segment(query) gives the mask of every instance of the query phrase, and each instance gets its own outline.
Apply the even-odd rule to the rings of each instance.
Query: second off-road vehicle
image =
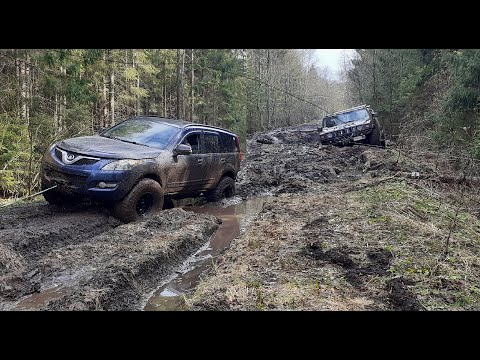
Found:
[[[42,189],[56,187],[43,193],[46,200],[52,204],[62,204],[75,197],[88,197],[112,204],[115,216],[127,223],[133,221],[163,209],[165,195],[169,199],[196,196],[201,193],[206,193],[208,201],[218,201],[223,197],[232,197],[235,192],[235,181],[242,157],[238,136],[227,130],[211,126],[158,117],[140,116],[119,123],[95,136],[86,136],[67,139],[52,145],[43,158],[42,167]]]
[[[385,147],[385,138],[384,133],[379,123],[377,113],[373,111],[369,105],[363,105],[336,112],[325,116],[322,121],[322,127],[319,128],[320,134],[320,140],[322,144],[346,145],[356,142],[362,142],[377,146]]]

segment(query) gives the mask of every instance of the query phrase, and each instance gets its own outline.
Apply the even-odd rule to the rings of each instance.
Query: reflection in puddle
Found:
[[[230,245],[233,239],[239,236],[241,231],[253,216],[257,215],[262,209],[264,201],[268,198],[253,198],[246,201],[224,207],[220,206],[184,207],[185,210],[197,213],[213,215],[223,220],[223,222],[211,238],[208,247],[203,248],[186,262],[191,265],[188,270],[177,276],[172,280],[162,286],[149,298],[144,310],[156,311],[163,310],[182,310],[186,309],[185,296],[192,293],[200,280],[200,275],[204,273],[212,264],[214,258]]]
[[[12,310],[37,310],[41,308],[49,301],[61,298],[63,296],[67,293],[67,289],[61,286],[57,286],[46,290],[42,292],[33,294],[21,301],[12,308]]]

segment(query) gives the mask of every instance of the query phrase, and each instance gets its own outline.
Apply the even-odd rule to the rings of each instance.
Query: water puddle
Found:
[[[183,210],[192,211],[196,213],[213,215],[223,220],[223,222],[212,236],[209,242],[188,259],[177,272],[178,274],[171,278],[150,296],[144,308],[147,311],[159,311],[186,310],[186,305],[185,300],[187,296],[192,294],[199,281],[202,274],[211,267],[215,257],[219,255],[223,250],[229,247],[233,239],[239,236],[251,220],[254,217],[261,211],[264,203],[268,197],[256,197],[240,203],[238,199],[232,199],[226,200],[218,206],[210,206],[210,205],[198,207],[192,206],[185,206]]]
[[[50,301],[62,298],[65,295],[75,286],[85,284],[93,277],[93,273],[96,269],[90,266],[86,266],[72,272],[68,272],[57,274],[56,276],[46,280],[42,285],[40,291],[42,292],[31,294],[15,303],[11,309],[12,310],[42,310],[48,303]]]
[[[63,296],[67,293],[67,289],[62,286],[58,286],[51,288],[39,293],[36,293],[22,300],[14,306],[11,310],[39,310],[49,301],[61,298]]]

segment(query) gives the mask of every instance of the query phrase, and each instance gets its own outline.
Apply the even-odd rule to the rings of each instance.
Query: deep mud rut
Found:
[[[396,310],[479,309],[480,293],[476,279],[480,276],[479,252],[480,222],[469,211],[461,212],[453,233],[448,256],[443,256],[443,243],[454,213],[455,193],[408,177],[412,171],[419,171],[423,177],[432,176],[433,170],[429,163],[402,158],[393,151],[359,145],[342,147],[322,146],[307,125],[254,135],[248,142],[246,155],[238,176],[236,201],[204,206],[200,200],[195,206],[166,210],[145,221],[124,225],[111,216],[108,210],[90,205],[58,210],[41,200],[0,209],[0,310],[358,310]]]
[[[131,224],[122,224],[103,209],[91,207],[63,210],[54,208],[41,201],[12,207],[0,212],[0,288],[1,308],[7,310],[139,310],[142,296],[158,286],[158,281],[169,274],[175,266],[206,242],[219,226],[220,222],[215,216],[196,214],[179,209],[166,210],[147,220]]]

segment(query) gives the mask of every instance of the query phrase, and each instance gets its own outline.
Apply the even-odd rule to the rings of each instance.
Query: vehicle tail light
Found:
[[[236,137],[236,142],[239,155],[239,160],[241,161],[243,157],[242,150],[241,152],[240,142],[238,137]]]

